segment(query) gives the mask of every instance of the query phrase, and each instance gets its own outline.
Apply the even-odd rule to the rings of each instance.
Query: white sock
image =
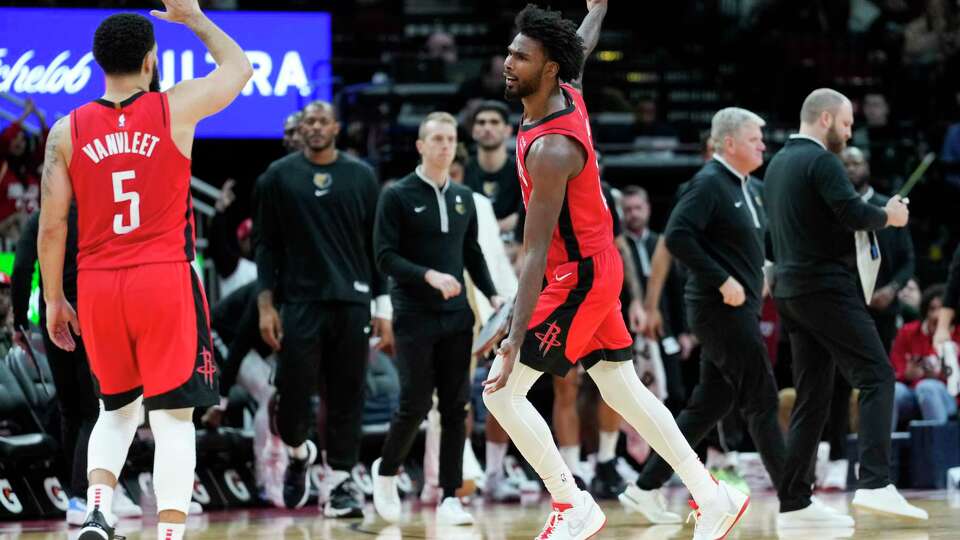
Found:
[[[554,501],[561,503],[570,504],[574,503],[579,490],[573,477],[572,474],[565,464],[561,463],[561,467],[552,474],[548,476],[543,476],[542,479],[546,488],[551,495]]]
[[[486,464],[485,471],[487,476],[492,477],[498,477],[504,474],[503,462],[509,447],[508,443],[488,442],[486,444]]]
[[[616,458],[616,448],[619,436],[619,431],[599,431],[599,441],[597,459],[597,463],[606,463]]]
[[[682,462],[676,470],[676,472],[690,492],[694,500],[701,506],[712,500],[717,494],[718,485],[695,454]]]
[[[309,452],[306,441],[300,445],[296,447],[287,447],[287,452],[290,457],[301,460],[305,459],[309,456]]]
[[[572,445],[570,446],[561,446],[559,449],[561,456],[564,462],[573,474],[579,475],[580,447],[579,445]]]
[[[185,524],[181,523],[169,523],[157,522],[157,540],[183,540],[185,529]]]
[[[112,508],[114,488],[103,484],[89,484],[87,492],[87,511],[88,515],[98,506],[101,513],[110,521],[113,514]]]

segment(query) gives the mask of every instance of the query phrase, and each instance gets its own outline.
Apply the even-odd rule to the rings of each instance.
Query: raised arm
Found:
[[[70,205],[73,198],[73,192],[67,164],[73,151],[70,136],[70,123],[68,115],[57,121],[47,139],[41,183],[41,209],[37,245],[45,299],[47,306],[47,328],[52,341],[60,348],[71,351],[76,347],[69,330],[70,326],[77,335],[81,332],[75,311],[66,300],[63,289],[63,271]]]
[[[578,35],[583,39],[584,63],[581,67],[580,73],[574,81],[569,82],[577,88],[582,88],[582,84],[584,68],[588,59],[597,45],[603,20],[606,14],[607,8],[607,0],[587,0],[587,6],[588,12],[577,31]]]
[[[150,14],[164,21],[185,24],[203,43],[218,66],[205,77],[183,81],[168,91],[175,139],[181,150],[190,150],[182,146],[183,138],[192,140],[194,126],[202,119],[221,111],[236,98],[252,75],[252,67],[243,50],[234,40],[215,24],[199,9],[198,0],[163,0],[166,12],[152,10]]]

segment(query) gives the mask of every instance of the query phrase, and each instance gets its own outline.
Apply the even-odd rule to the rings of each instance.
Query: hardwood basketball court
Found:
[[[367,518],[361,520],[325,520],[314,507],[297,511],[263,510],[212,512],[189,518],[187,536],[188,540],[261,540],[272,539],[297,540],[532,540],[541,529],[549,508],[545,498],[520,504],[488,504],[478,501],[469,506],[478,523],[472,527],[436,527],[433,509],[413,503],[406,503],[407,523],[392,527],[376,517],[371,504],[365,508]],[[744,540],[786,538],[802,540],[826,540],[844,538],[883,540],[927,540],[960,538],[960,494],[941,491],[905,492],[906,496],[931,513],[929,522],[914,522],[855,512],[857,530],[797,530],[778,536],[775,525],[777,502],[773,492],[756,493],[743,523],[731,538]],[[639,540],[688,539],[692,537],[692,525],[652,526],[641,524],[642,519],[623,510],[618,501],[601,502],[608,519],[606,528],[594,538],[598,540]],[[63,521],[43,522],[0,523],[0,540],[32,540],[75,539],[78,533],[75,528],[68,531]],[[117,532],[130,540],[155,539],[154,520],[123,520]],[[670,509],[686,515],[685,490],[674,488],[667,493]],[[818,494],[825,503],[840,509],[847,509],[853,493]]]

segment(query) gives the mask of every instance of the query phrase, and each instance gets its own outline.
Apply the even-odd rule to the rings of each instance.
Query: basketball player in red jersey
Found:
[[[553,499],[553,509],[538,540],[585,540],[600,531],[606,518],[590,494],[577,488],[545,422],[526,397],[531,386],[545,372],[562,376],[579,361],[596,383],[604,400],[635,428],[681,477],[696,501],[698,521],[693,538],[711,540],[725,537],[745,512],[748,499],[725,484],[712,479],[679,430],[670,412],[640,381],[630,361],[632,340],[622,317],[619,296],[623,278],[622,262],[612,235],[612,216],[603,198],[586,108],[579,89],[585,50],[592,50],[599,37],[600,26],[607,9],[606,0],[587,0],[588,13],[579,29],[558,14],[529,5],[515,18],[519,32],[510,45],[504,67],[507,99],[522,99],[524,111],[517,137],[517,167],[527,214],[524,233],[525,255],[510,333],[502,343],[487,380],[484,402],[543,480]]]
[[[195,461],[195,435],[192,419],[193,408],[218,403],[207,304],[199,281],[190,264],[196,250],[190,189],[190,156],[196,123],[231,104],[253,73],[243,50],[200,11],[197,0],[163,0],[167,10],[150,12],[155,18],[188,26],[205,45],[219,67],[203,78],[182,82],[164,93],[158,92],[157,49],[151,21],[137,14],[119,14],[106,18],[95,31],[92,54],[106,75],[104,97],[76,109],[53,126],[47,142],[42,180],[42,200],[38,246],[50,336],[56,345],[70,351],[75,346],[72,331],[83,336],[101,395],[101,412],[89,439],[87,515],[79,540],[111,540],[116,519],[111,512],[112,494],[138,423],[141,403],[147,407],[156,445],[153,478],[158,510],[158,539],[181,540],[193,485]],[[62,274],[68,210],[75,197],[79,215],[78,294],[79,322],[75,310],[63,297]]]

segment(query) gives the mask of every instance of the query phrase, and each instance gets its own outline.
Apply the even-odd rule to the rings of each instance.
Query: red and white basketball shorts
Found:
[[[571,367],[580,361],[586,370],[600,361],[628,361],[632,359],[632,338],[624,322],[619,298],[623,282],[622,260],[616,246],[612,244],[607,250],[586,259],[564,263],[548,269],[547,284],[541,293],[532,317],[521,349],[520,362],[540,371],[563,377]]]
[[[78,277],[78,313],[82,336],[99,392],[107,410],[114,410],[128,404],[142,394],[147,409],[170,409],[208,406],[219,402],[217,369],[213,354],[207,302],[200,282],[188,262],[150,264],[110,270],[80,270]]]

